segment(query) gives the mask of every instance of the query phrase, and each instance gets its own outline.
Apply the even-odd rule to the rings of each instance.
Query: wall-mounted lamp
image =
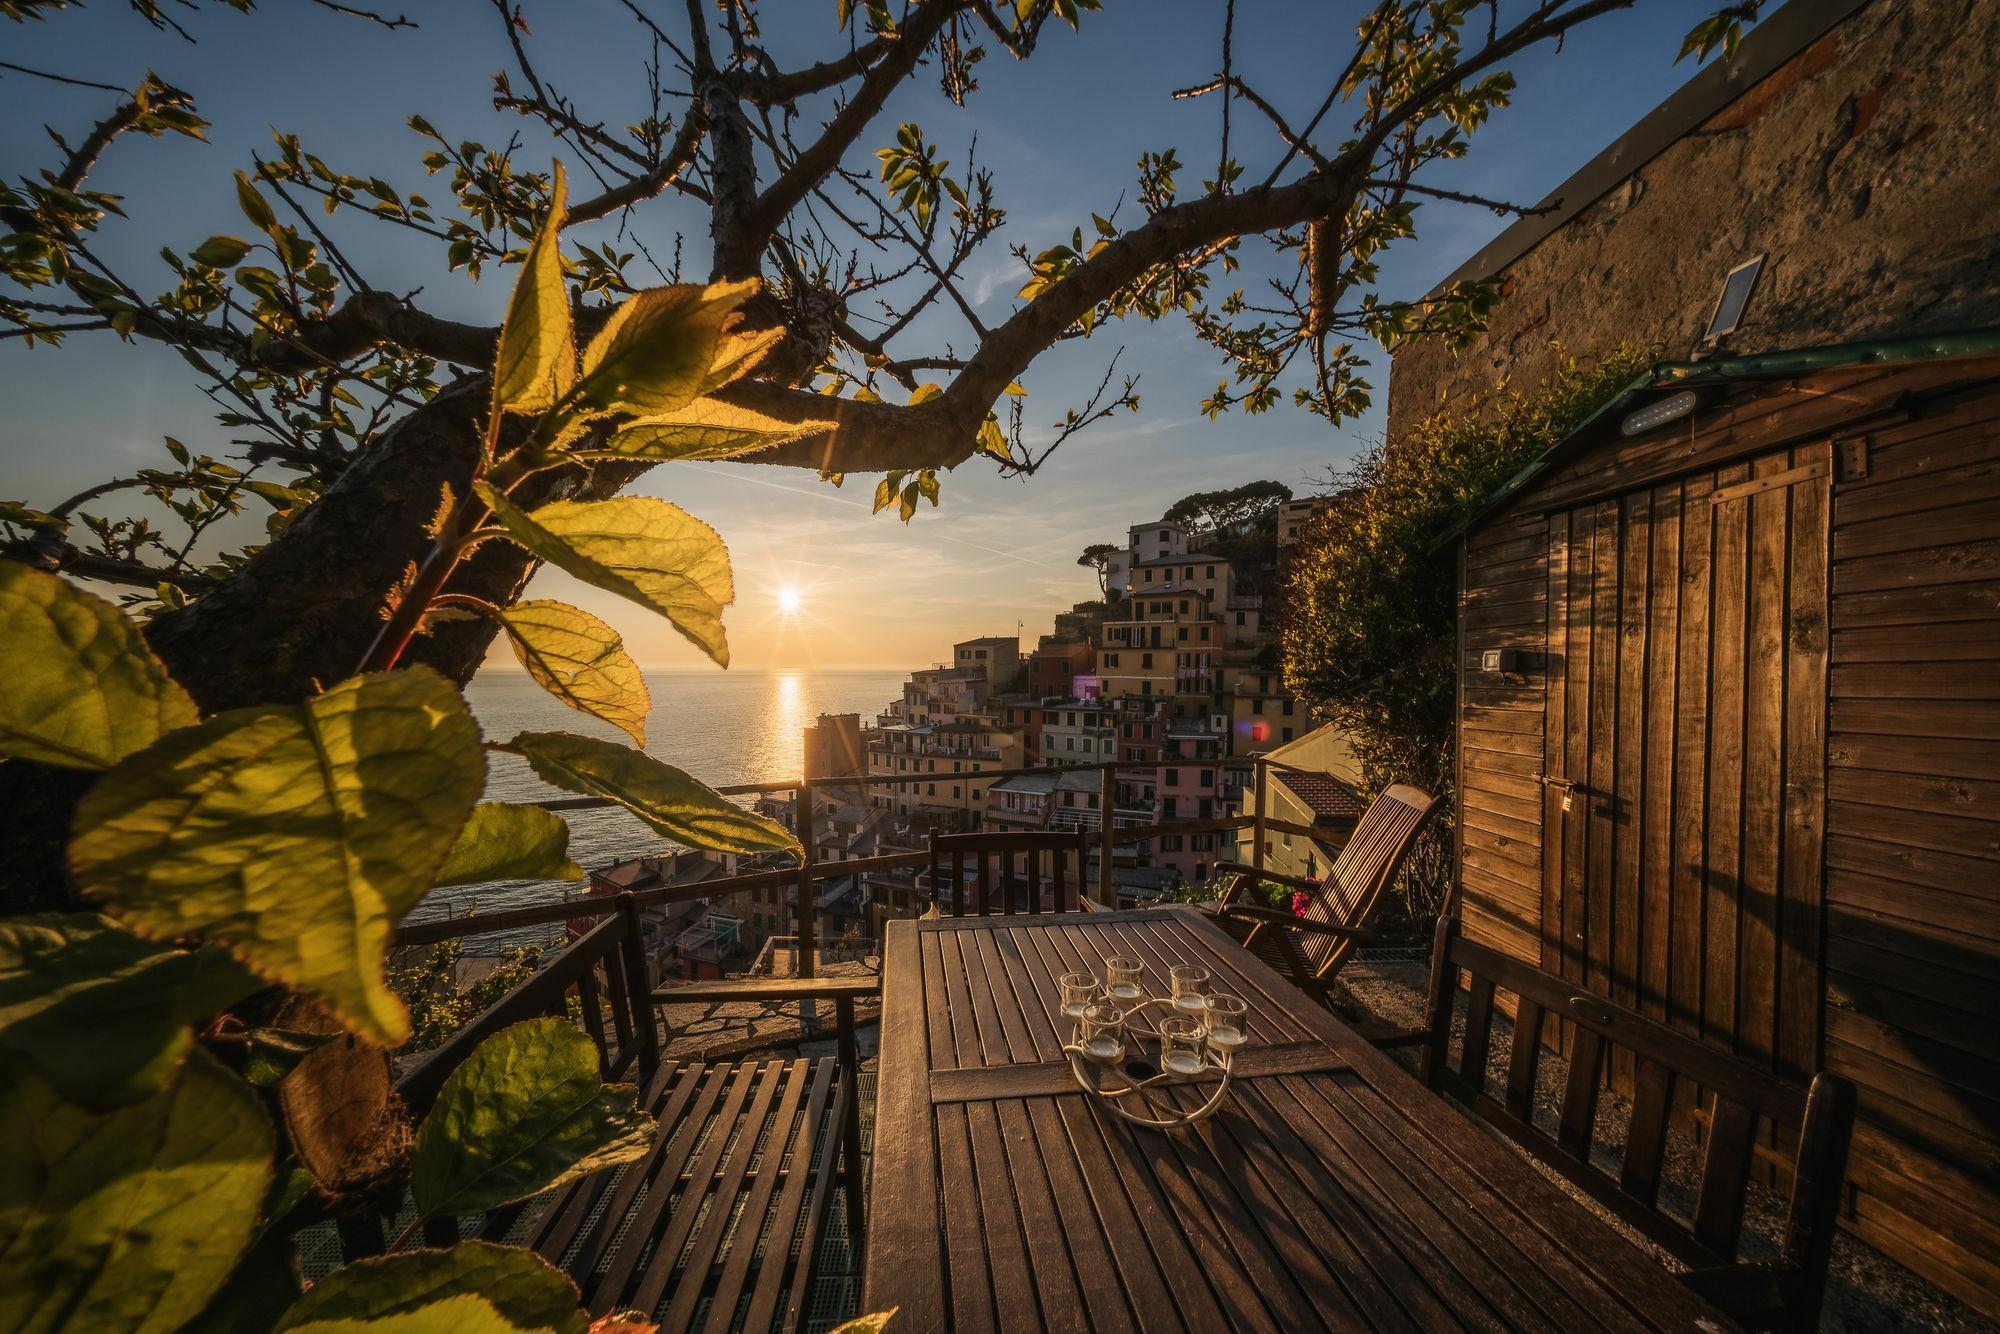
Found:
[[[1639,435],[1692,413],[1698,404],[1699,396],[1695,390],[1684,390],[1656,401],[1629,414],[1621,423],[1621,434],[1628,437]]]
[[[1481,668],[1484,673],[1506,675],[1520,675],[1523,671],[1522,653],[1514,649],[1488,649],[1481,652]]]

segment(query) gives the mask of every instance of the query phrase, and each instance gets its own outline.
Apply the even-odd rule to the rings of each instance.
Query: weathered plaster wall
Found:
[[[1660,345],[1666,358],[1688,357],[1706,325],[1728,270],[1761,251],[1770,252],[1741,329],[1723,345],[1731,354],[2000,325],[2000,4],[1993,0],[1877,0],[1819,39],[1503,269],[1503,293],[1487,334],[1455,356],[1434,343],[1408,348],[1396,357],[1390,383],[1390,435],[1393,440],[1440,406],[1462,409],[1506,382],[1525,389],[1547,375],[1558,356],[1550,341],[1584,356],[1627,341]]]

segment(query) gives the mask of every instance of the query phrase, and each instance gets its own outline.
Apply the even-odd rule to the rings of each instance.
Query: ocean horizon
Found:
[[[819,714],[859,713],[867,723],[900,694],[907,670],[768,669],[760,671],[681,669],[643,672],[652,700],[646,728],[648,753],[715,786],[781,781],[803,775],[803,732]],[[523,731],[564,731],[630,743],[620,730],[558,702],[524,671],[486,670],[477,675],[464,693],[486,740],[506,740]],[[571,831],[570,856],[587,872],[622,860],[676,848],[627,812],[616,808],[563,813]],[[474,905],[481,914],[559,900],[576,882],[511,880],[434,890],[407,916],[410,923],[463,914]],[[490,753],[485,800],[526,802],[574,796],[540,781],[521,757]],[[478,937],[467,942],[468,954],[495,954],[505,947],[558,940],[563,927],[554,925]]]

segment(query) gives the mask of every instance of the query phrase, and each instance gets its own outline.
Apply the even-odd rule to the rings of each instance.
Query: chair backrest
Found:
[[[1376,915],[1383,893],[1393,884],[1408,855],[1444,802],[1406,783],[1387,787],[1369,806],[1321,883],[1306,889],[1305,917],[1331,925],[1358,928],[1367,926]],[[1330,977],[1343,966],[1356,944],[1354,937],[1331,937],[1300,932],[1294,938],[1320,978]]]
[[[944,916],[1080,911],[1084,887],[1087,836],[1083,830],[946,834],[934,829],[929,834],[930,880],[936,908]],[[1046,876],[1043,870],[1043,854],[1049,854],[1050,864]],[[1016,870],[1016,857],[1024,857],[1025,869]]]
[[[1726,1266],[1736,1262],[1749,1173],[1762,1122],[1774,1126],[1776,1143],[1796,1145],[1791,1158],[1792,1191],[1780,1261],[1773,1268],[1789,1328],[1816,1329],[1854,1116],[1855,1091],[1845,1079],[1823,1072],[1804,1090],[1685,1033],[1462,936],[1456,917],[1440,919],[1435,937],[1423,1077],[1433,1090],[1448,1092],[1619,1217],[1691,1267]],[[1684,1081],[1700,1094],[1694,1117],[1703,1134],[1698,1175],[1686,1220],[1661,1208],[1660,1191],[1676,1083]],[[1597,1102],[1608,1052],[1617,1047],[1633,1053],[1637,1079],[1624,1147],[1599,1144],[1600,1156],[1617,1156],[1615,1172],[1591,1161]],[[1535,1089],[1545,1021],[1554,1016],[1574,1026],[1569,1068],[1554,1134],[1534,1124]],[[1517,1007],[1507,1071],[1497,1099],[1487,1091],[1496,990],[1515,995]],[[1458,1064],[1448,1061],[1455,998],[1461,973],[1469,975],[1466,1022]]]

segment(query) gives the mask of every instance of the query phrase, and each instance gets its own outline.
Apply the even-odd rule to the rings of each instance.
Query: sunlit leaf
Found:
[[[572,733],[520,733],[511,744],[525,754],[538,777],[568,791],[610,798],[622,804],[664,836],[699,848],[746,853],[773,850],[796,853],[799,843],[782,825],[746,810],[678,768],[621,745]]]
[[[720,615],[734,595],[727,549],[713,529],[666,501],[643,497],[623,497],[593,502],[556,501],[525,514],[483,482],[474,487],[514,539],[538,557],[595,586],[627,598],[666,616],[675,627],[719,664],[728,666],[728,648]]]
[[[759,280],[709,285],[683,284],[647,289],[624,301],[585,351],[583,379],[576,392],[580,405],[650,415],[676,411],[699,395],[714,364],[724,325],[732,311],[758,289]]]
[[[464,1292],[414,1310],[402,1311],[375,1319],[353,1317],[317,1319],[286,1327],[288,1334],[537,1334],[532,1330],[525,1330],[505,1318],[482,1296]]]
[[[617,726],[643,748],[650,696],[642,674],[615,630],[599,619],[575,607],[557,601],[540,600],[521,603],[499,613],[517,658],[541,686],[566,704]]]
[[[150,1096],[165,1085],[193,1046],[193,1026],[264,985],[216,946],[188,952],[137,937],[98,914],[42,914],[0,920],[0,1047],[27,1056],[67,1100],[98,1110]]]
[[[703,382],[700,393],[704,397],[746,374],[757,366],[772,347],[783,340],[787,332],[785,326],[779,325],[749,333],[726,331],[718,344],[710,370]]]
[[[279,1334],[311,1321],[373,1319],[415,1311],[460,1294],[476,1294],[521,1330],[547,1330],[559,1334],[586,1334],[588,1318],[580,1308],[581,1297],[571,1278],[531,1251],[472,1239],[441,1251],[427,1249],[357,1261],[319,1280],[281,1319],[272,1334]]]
[[[12,1334],[168,1334],[196,1316],[230,1272],[250,1240],[272,1173],[273,1136],[270,1121],[253,1091],[203,1052],[194,1052],[171,1084],[149,1099],[97,1115],[61,1099],[54,1086],[19,1061],[0,1073],[0,1328]]]
[[[549,209],[528,253],[510,299],[495,358],[493,384],[496,408],[525,413],[545,411],[570,389],[576,374],[570,306],[564,288],[560,254],[560,234],[565,214],[565,184],[563,167],[556,163]]]
[[[882,1334],[891,1319],[899,1308],[892,1308],[888,1311],[864,1315],[845,1322],[829,1331],[828,1334]]]
[[[560,816],[533,806],[486,802],[475,808],[435,880],[437,887],[509,879],[581,880],[582,870],[567,856],[569,829]]]
[[[243,259],[252,248],[251,243],[228,235],[216,235],[209,238],[190,254],[190,259],[199,264],[219,268],[233,267]]]
[[[908,402],[908,406],[915,406],[942,397],[943,392],[942,387],[934,383],[927,383],[918,386],[911,394]]]
[[[274,227],[276,222],[274,213],[245,173],[239,170],[235,174],[236,185],[239,205],[246,217],[259,228],[268,232]]]
[[[60,578],[11,561],[0,561],[0,754],[75,768],[106,768],[171,731],[197,722],[196,707],[144,644],[134,623],[118,608]]]
[[[788,422],[712,399],[698,399],[675,412],[636,419],[623,426],[601,450],[576,451],[575,456],[586,459],[705,459],[726,458],[779,445],[835,429],[832,421]]]
[[[657,1127],[654,1118],[637,1108],[638,1091],[633,1085],[603,1085],[595,1043],[564,1019],[544,1018],[509,1026],[482,1043],[446,1080],[415,1138],[410,1189],[414,1205],[422,1216],[473,1214],[529,1197],[592,1172],[640,1157],[651,1147]]]
[[[479,732],[456,689],[427,667],[351,679],[300,707],[239,709],[170,735],[101,778],[79,805],[70,850],[71,867],[81,886],[107,903],[122,922],[145,934],[171,939],[194,935],[226,945],[258,973],[319,993],[356,1030],[388,1046],[408,1037],[408,1014],[382,979],[382,958],[389,932],[430,886],[482,789],[485,769]]]

